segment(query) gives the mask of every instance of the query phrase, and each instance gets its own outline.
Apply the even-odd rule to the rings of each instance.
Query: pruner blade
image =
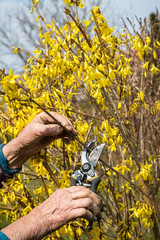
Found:
[[[90,154],[88,158],[88,160],[93,166],[95,168],[100,157],[105,145],[105,143],[104,143],[102,144],[101,144],[94,148]]]

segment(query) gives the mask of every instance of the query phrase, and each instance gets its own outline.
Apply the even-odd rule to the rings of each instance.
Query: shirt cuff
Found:
[[[20,169],[22,168],[14,169],[9,169],[8,166],[8,162],[2,151],[2,149],[5,144],[1,144],[0,147],[0,165],[3,171],[7,174],[11,176],[12,176],[22,170]]]
[[[4,233],[0,231],[0,239],[3,240],[9,240],[9,239]]]

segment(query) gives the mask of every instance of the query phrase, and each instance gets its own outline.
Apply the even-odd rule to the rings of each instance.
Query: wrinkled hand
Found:
[[[42,227],[44,232],[48,234],[56,230],[64,225],[68,222],[81,217],[93,222],[98,220],[96,219],[101,217],[101,210],[100,212],[101,204],[101,200],[99,196],[93,192],[86,188],[82,186],[75,186],[65,189],[59,189],[45,201],[37,207],[34,209],[40,214],[39,219],[41,219]]]
[[[36,207],[27,215],[19,219],[8,226],[1,230],[6,234],[10,240],[40,240],[48,234],[58,229],[67,223],[77,218],[84,218],[90,221],[96,221],[100,216],[101,201],[100,197],[88,189],[82,186],[73,186],[66,189],[59,189],[54,193],[46,200],[42,203]]]
[[[8,164],[10,168],[18,168],[22,166],[24,162],[28,160],[32,155],[38,152],[43,149],[49,144],[56,139],[64,137],[64,139],[68,144],[70,140],[73,140],[73,138],[65,132],[63,128],[56,123],[50,116],[43,112],[39,113],[41,114],[36,115],[32,121],[22,130],[16,138],[3,147],[3,152],[7,159],[9,163],[10,164]],[[56,119],[70,132],[73,134],[71,135],[76,135],[76,132],[68,118],[64,116],[54,112],[50,112],[54,117]]]

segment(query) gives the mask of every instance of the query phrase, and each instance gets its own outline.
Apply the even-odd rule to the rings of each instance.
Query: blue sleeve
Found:
[[[9,169],[8,167],[8,163],[6,158],[3,154],[2,149],[5,144],[1,144],[0,147],[0,165],[4,173],[10,176],[12,176],[16,173],[18,173],[21,169],[22,168],[16,169]]]
[[[4,233],[0,231],[0,240],[9,240],[9,239]]]

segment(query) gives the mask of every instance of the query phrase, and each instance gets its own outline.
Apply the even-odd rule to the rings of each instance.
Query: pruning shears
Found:
[[[101,144],[93,148],[96,142],[96,140],[93,140],[88,144],[86,148],[83,149],[81,153],[81,169],[79,170],[77,170],[70,176],[71,186],[84,186],[90,188],[91,190],[92,191],[96,193],[97,189],[98,186],[101,180],[100,178],[95,171],[98,161],[104,148],[105,144]],[[92,225],[91,221],[89,225],[89,230],[91,230],[92,226]]]

